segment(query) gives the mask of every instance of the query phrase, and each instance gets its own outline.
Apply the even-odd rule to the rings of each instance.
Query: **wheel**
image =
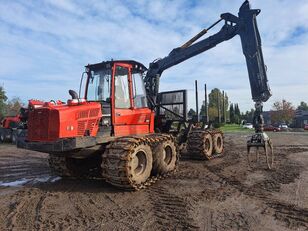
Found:
[[[153,161],[152,152],[150,146],[145,144],[143,144],[136,147],[131,155],[131,160],[127,162],[128,168],[128,176],[130,176],[130,180],[136,184],[141,184],[147,180],[150,176],[152,169],[152,165]]]
[[[67,162],[67,158],[64,156],[58,156],[54,154],[50,154],[48,159],[50,168],[52,173],[55,175],[63,177],[70,177],[73,175],[72,171],[68,166]]]
[[[144,139],[144,137],[121,137],[110,143],[106,148],[102,156],[102,162],[101,166],[102,172],[102,176],[106,181],[114,186],[127,190],[139,190],[144,188],[151,184],[151,182],[149,182],[152,169],[153,161],[152,151],[148,140]]]
[[[156,174],[165,174],[168,172],[173,171],[176,167],[177,156],[176,147],[173,141],[169,140],[159,144],[155,147],[153,149],[153,173]]]
[[[101,170],[100,166],[101,162],[101,156],[99,155],[93,155],[83,158],[76,158],[63,156],[63,152],[62,155],[58,155],[52,154],[49,155],[49,165],[53,174],[63,177],[72,177],[81,179],[88,178],[101,178]]]
[[[3,132],[1,130],[0,133],[0,143],[4,143],[5,141],[5,136]]]
[[[11,139],[12,144],[16,144],[17,138],[16,132],[12,132]]]
[[[209,159],[211,158],[213,150],[213,142],[212,137],[210,133],[205,133],[203,137],[201,138],[204,138],[200,141],[202,141],[202,151],[205,156]]]
[[[222,133],[218,132],[216,133],[214,133],[213,138],[213,153],[217,154],[221,154],[223,152],[224,148],[224,144],[223,137]]]
[[[191,158],[196,159],[203,159],[205,158],[210,159],[212,158],[213,146],[213,140],[211,135],[208,131],[200,130],[197,130],[193,131],[189,134],[188,139],[187,151]]]

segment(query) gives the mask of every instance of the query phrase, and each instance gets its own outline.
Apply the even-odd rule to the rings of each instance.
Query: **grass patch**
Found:
[[[223,126],[219,128],[224,132],[246,132],[248,133],[254,131],[253,129],[242,128],[240,125],[236,124],[226,124]]]

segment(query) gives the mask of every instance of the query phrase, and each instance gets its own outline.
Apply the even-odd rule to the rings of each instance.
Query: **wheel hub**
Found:
[[[164,157],[163,155],[164,162],[168,165],[171,163],[172,159],[172,149],[169,145],[165,147],[164,150],[164,155],[163,153]]]
[[[135,156],[132,161],[132,166],[133,170],[136,175],[140,175],[145,171],[147,163],[146,155],[145,155],[144,151],[139,151]]]

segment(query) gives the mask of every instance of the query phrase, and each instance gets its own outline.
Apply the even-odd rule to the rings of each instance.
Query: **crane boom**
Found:
[[[268,83],[261,45],[261,40],[256,21],[256,16],[260,13],[260,9],[251,9],[248,0],[246,0],[239,9],[238,17],[230,13],[221,14],[221,20],[224,20],[225,22],[220,31],[213,35],[198,42],[191,44],[191,42],[195,41],[207,32],[207,29],[202,31],[192,39],[190,40],[181,47],[176,48],[171,51],[168,56],[150,63],[148,71],[144,79],[145,85],[149,99],[149,102],[152,107],[155,107],[155,103],[159,90],[159,80],[163,71],[188,59],[204,52],[214,47],[220,43],[228,40],[232,38],[236,35],[239,35],[241,39],[243,54],[245,55],[253,101],[258,102],[266,102],[271,95],[271,92]],[[216,25],[220,20],[213,24]]]

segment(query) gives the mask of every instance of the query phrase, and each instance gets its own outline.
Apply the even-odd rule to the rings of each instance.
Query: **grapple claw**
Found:
[[[252,158],[250,154],[250,149],[253,147],[257,148],[256,149],[256,162],[258,162],[259,158],[259,149],[260,147],[264,149],[266,157],[266,161],[267,163],[268,169],[272,169],[273,165],[274,158],[273,151],[273,146],[271,141],[267,134],[263,132],[259,132],[254,134],[248,139],[247,144],[247,153],[249,166],[251,167],[253,162]]]

